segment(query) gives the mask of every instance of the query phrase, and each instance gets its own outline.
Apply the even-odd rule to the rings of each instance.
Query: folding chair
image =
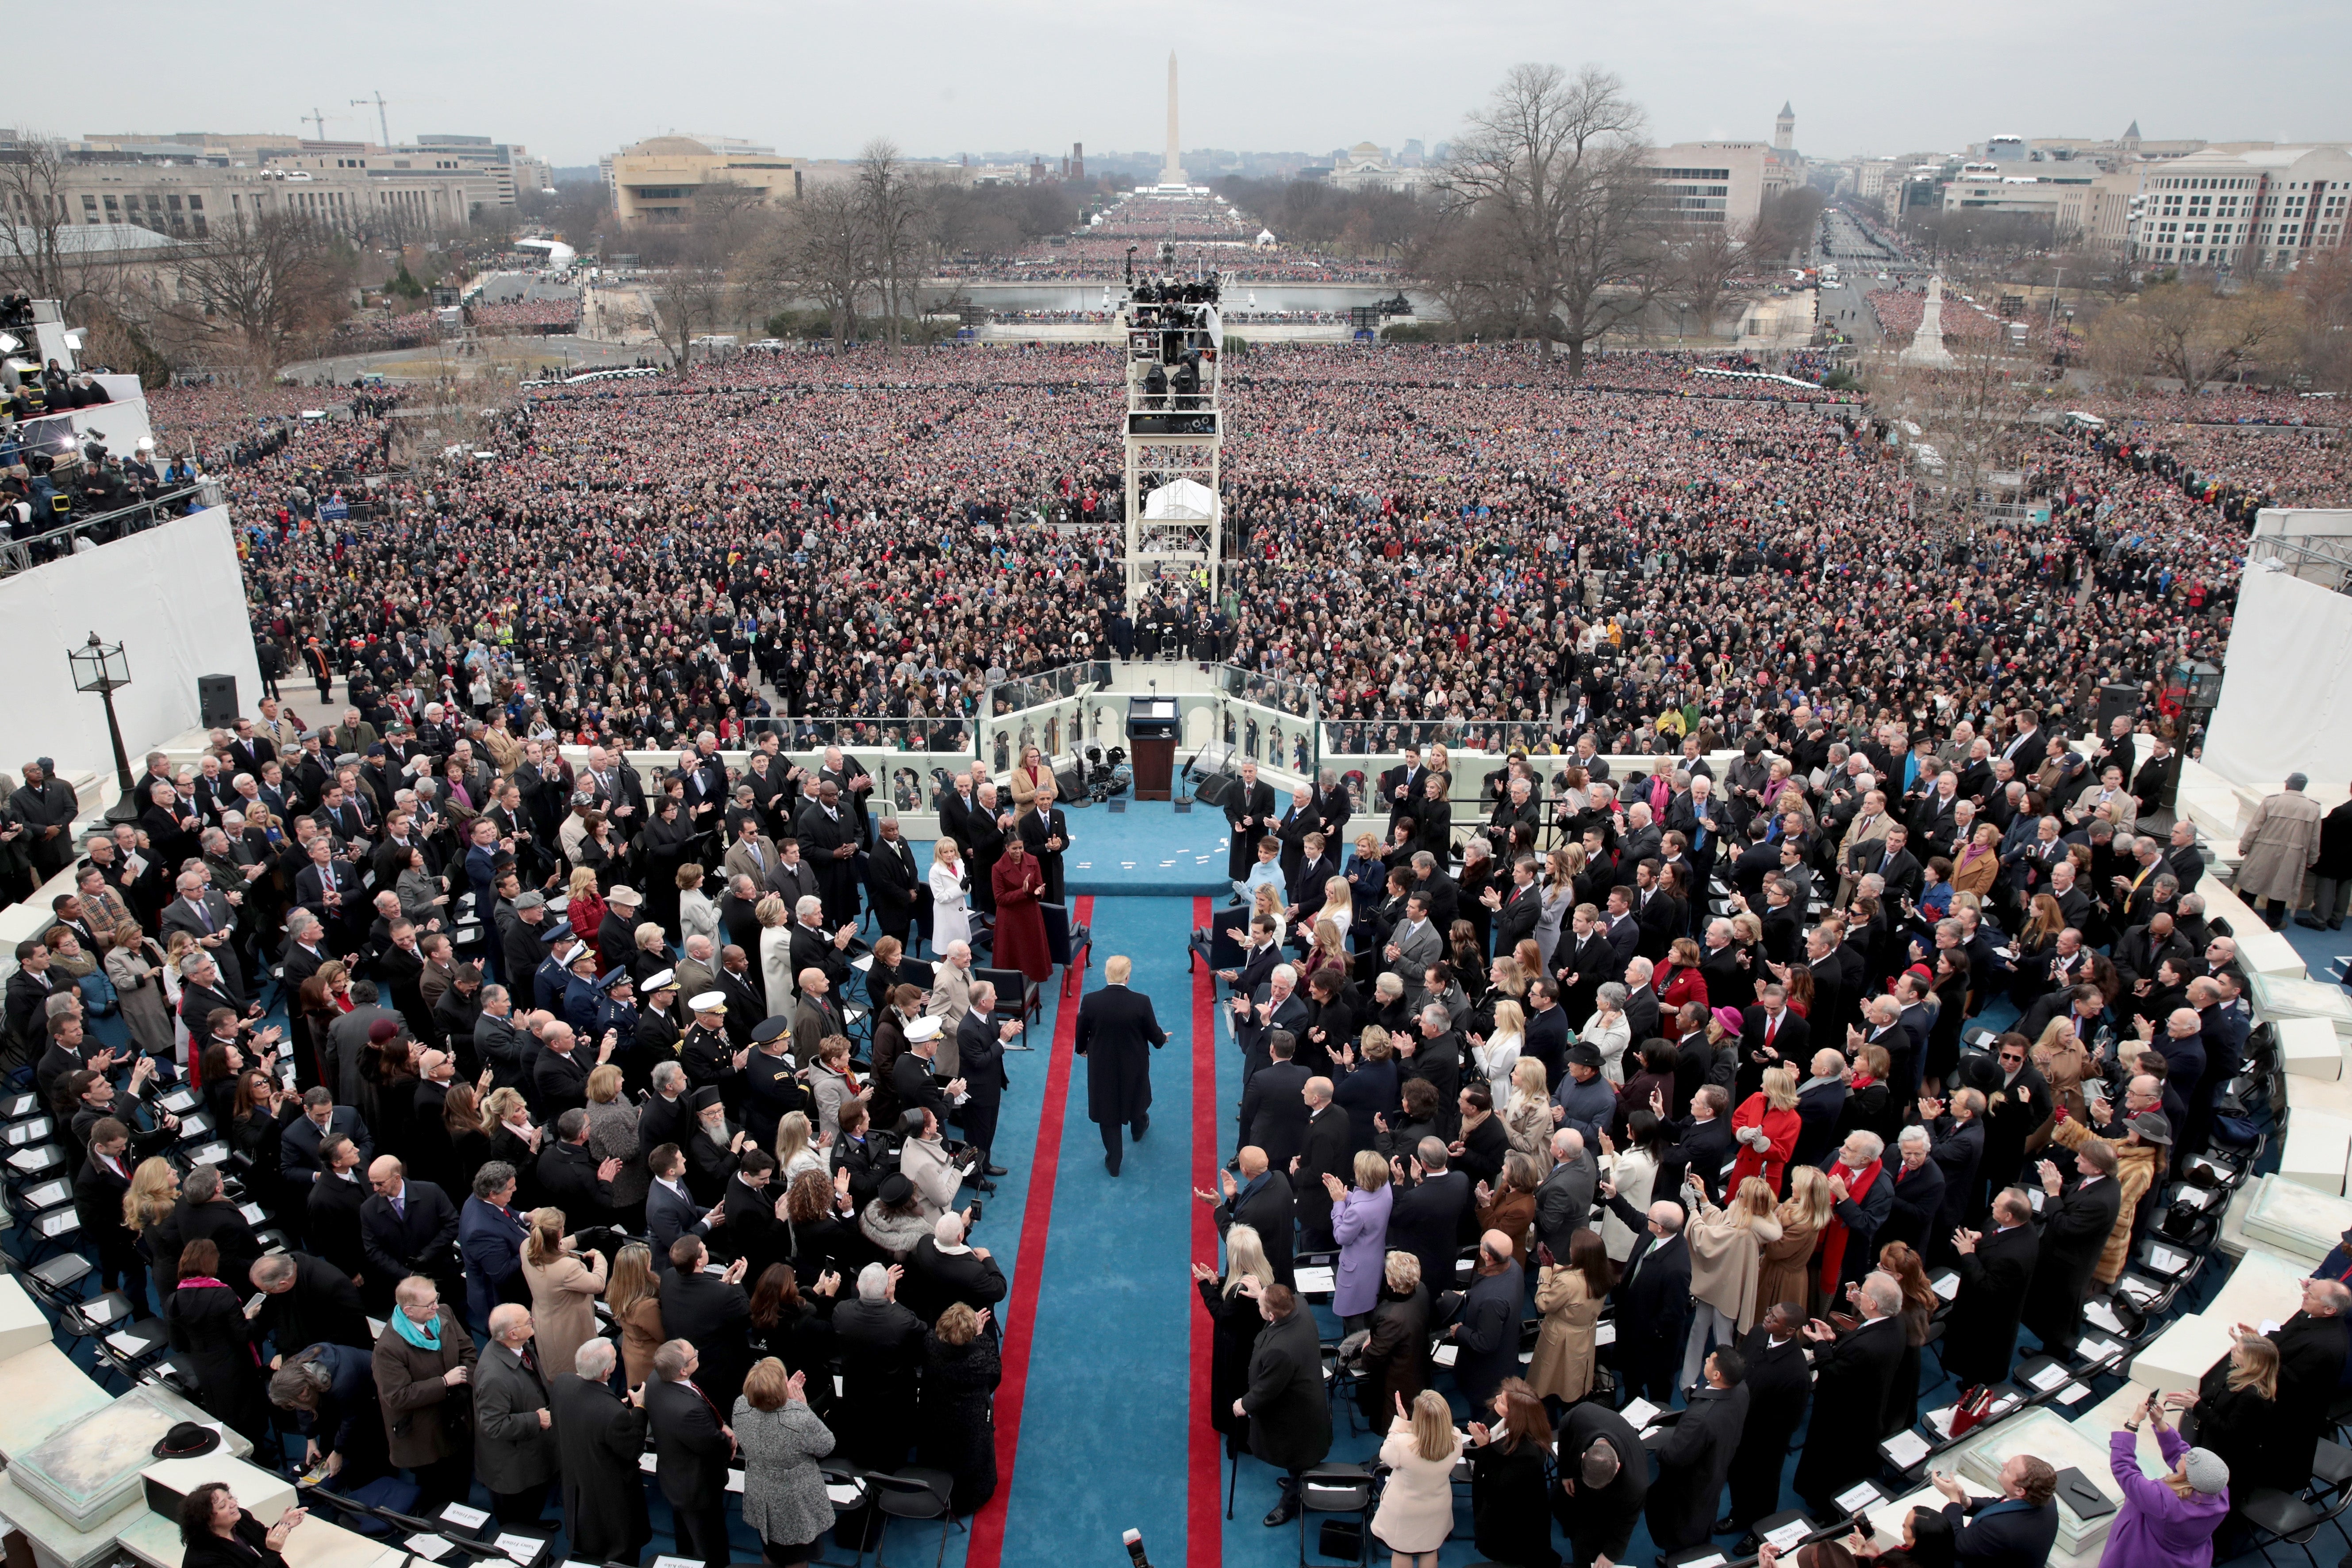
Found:
[[[1366,1563],[1370,1539],[1369,1522],[1374,1501],[1374,1481],[1371,1473],[1360,1464],[1327,1463],[1309,1468],[1301,1477],[1299,1499],[1298,1568],[1307,1564],[1307,1524],[1310,1513],[1357,1515],[1358,1563]]]
[[[954,1514],[950,1504],[953,1478],[945,1471],[911,1466],[891,1473],[866,1472],[882,1521],[875,1543],[876,1568],[882,1568],[882,1552],[890,1518],[940,1521],[940,1542],[934,1566],[942,1562],[950,1525],[961,1531],[966,1528]]]
[[[1010,1049],[1034,1050],[1028,1042],[1029,1026],[1032,1020],[1042,1017],[1042,987],[1029,980],[1022,971],[1015,969],[984,968],[975,965],[972,971],[974,985],[984,981],[993,986],[1001,1011],[1009,1004],[1022,1026],[1019,1046]]]

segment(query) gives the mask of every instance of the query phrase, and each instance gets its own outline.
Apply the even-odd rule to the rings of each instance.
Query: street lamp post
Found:
[[[118,776],[120,798],[128,802],[133,791],[132,776],[112,699],[113,692],[131,684],[122,644],[106,644],[92,632],[86,644],[68,651],[77,691],[100,693],[104,704]]]

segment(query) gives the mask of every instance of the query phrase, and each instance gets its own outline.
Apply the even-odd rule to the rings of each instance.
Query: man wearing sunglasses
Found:
[[[1971,1223],[1979,1227],[1992,1193],[2015,1183],[2022,1165],[2026,1140],[2050,1113],[2052,1100],[2046,1079],[2029,1062],[2029,1040],[2022,1034],[2006,1033],[1999,1037],[1993,1051],[2001,1079],[1988,1096],[1984,1155],[1979,1169],[1980,1185],[1969,1206]]]

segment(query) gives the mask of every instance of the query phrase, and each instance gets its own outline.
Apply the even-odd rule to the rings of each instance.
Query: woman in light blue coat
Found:
[[[1339,1249],[1333,1310],[1349,1331],[1365,1326],[1379,1299],[1383,1275],[1386,1235],[1393,1197],[1389,1166],[1377,1152],[1363,1149],[1354,1155],[1354,1188],[1341,1193],[1337,1176],[1327,1175],[1324,1178],[1333,1196],[1332,1229]]]

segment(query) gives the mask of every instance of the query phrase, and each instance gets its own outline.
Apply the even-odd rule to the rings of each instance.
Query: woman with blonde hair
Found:
[[[575,1238],[566,1233],[566,1217],[561,1209],[541,1207],[529,1215],[529,1232],[522,1249],[521,1271],[530,1291],[536,1352],[544,1373],[551,1376],[572,1368],[580,1347],[599,1334],[593,1302],[607,1290],[607,1269],[604,1257],[593,1249],[582,1252]]]
[[[1463,1452],[1462,1436],[1456,1431],[1445,1396],[1424,1388],[1407,1407],[1401,1395],[1394,1401],[1395,1416],[1379,1455],[1391,1470],[1370,1528],[1391,1548],[1391,1568],[1435,1568],[1439,1552],[1452,1531],[1454,1511],[1451,1482],[1454,1468]]]
[[[2044,1075],[2053,1104],[2063,1106],[2069,1115],[2079,1123],[2087,1114],[2081,1084],[2094,1070],[2070,1009],[2052,1019],[2029,1051],[2029,1059]],[[2053,1117],[2044,1117],[2040,1127],[2030,1136],[2025,1146],[2028,1154],[2038,1152],[2049,1143]]]
[[[1225,1238],[1226,1270],[1222,1279],[1205,1264],[1192,1265],[1197,1293],[1213,1325],[1210,1416],[1212,1427],[1225,1438],[1229,1454],[1240,1454],[1247,1444],[1249,1418],[1234,1414],[1234,1405],[1249,1389],[1248,1367],[1257,1334],[1265,1323],[1258,1299],[1276,1281],[1257,1231],[1247,1224],[1232,1225]]]
[[[794,1111],[782,1115],[778,1124],[773,1154],[778,1165],[778,1179],[787,1184],[807,1170],[827,1175],[828,1157],[813,1138],[812,1124],[805,1112]]]
[[[731,1425],[743,1461],[743,1521],[761,1538],[764,1562],[788,1568],[810,1563],[815,1542],[832,1525],[834,1517],[824,1474],[816,1461],[834,1452],[835,1435],[811,1406],[805,1393],[806,1373],[788,1371],[782,1362],[771,1355],[756,1362],[747,1374],[731,1414]]]
[[[1770,1189],[1778,1191],[1801,1130],[1795,1068],[1784,1064],[1764,1071],[1759,1090],[1746,1099],[1733,1114],[1733,1135],[1740,1149],[1727,1181],[1735,1191],[1738,1184],[1750,1176],[1760,1176]]]
[[[1301,989],[1318,973],[1327,969],[1333,970],[1344,980],[1349,975],[1350,964],[1340,928],[1328,918],[1318,918],[1314,924],[1312,944],[1305,959],[1298,967],[1298,978]]]
[[[1496,1097],[1503,1108],[1498,1113],[1510,1149],[1532,1156],[1541,1176],[1548,1176],[1552,1166],[1551,1139],[1557,1128],[1552,1117],[1548,1072],[1539,1058],[1521,1054],[1511,1065],[1507,1095]]]
[[[134,1235],[136,1250],[143,1261],[157,1301],[163,1299],[176,1281],[177,1237],[166,1226],[179,1198],[180,1178],[177,1169],[160,1155],[142,1160],[133,1170],[131,1183],[121,1197],[122,1224]],[[132,1281],[125,1280],[124,1290],[135,1301],[143,1303],[146,1298],[131,1290]]]
[[[2276,1342],[2252,1333],[2235,1337],[2231,1351],[2206,1370],[2196,1391],[2168,1393],[2163,1403],[2174,1411],[2196,1411],[2198,1446],[2210,1450],[2228,1465],[2232,1477],[2246,1479],[2245,1491],[2252,1491],[2252,1480],[2278,1467],[2279,1393],[2281,1360]],[[2233,1506],[2241,1489],[2232,1487]]]
[[[1318,922],[1328,921],[1338,928],[1343,942],[1352,927],[1353,916],[1353,892],[1346,877],[1335,875],[1327,879],[1324,884],[1324,897],[1322,906],[1315,917]]]
[[[659,1297],[660,1282],[653,1268],[651,1249],[644,1243],[632,1241],[623,1246],[614,1256],[604,1294],[613,1319],[622,1331],[621,1347],[628,1386],[644,1385],[652,1375],[654,1356],[664,1340]]]
[[[645,1162],[639,1155],[638,1107],[624,1094],[625,1081],[621,1070],[612,1062],[600,1063],[590,1071],[585,1087],[589,1134],[588,1152],[595,1163],[616,1157],[622,1164],[611,1181],[609,1208],[615,1225],[633,1233],[642,1228],[643,1208],[650,1183]]]
[[[1686,1172],[1681,1199],[1689,1219],[1684,1233],[1690,1253],[1694,1310],[1682,1373],[1681,1386],[1695,1385],[1703,1375],[1710,1336],[1718,1347],[1732,1347],[1755,1325],[1762,1249],[1781,1238],[1782,1227],[1775,1214],[1774,1191],[1759,1176],[1748,1176],[1735,1187],[1726,1207],[1713,1205],[1695,1174]]]
[[[600,972],[619,963],[621,956],[602,954],[595,937],[608,907],[600,894],[597,868],[583,863],[572,872],[567,884],[568,901],[563,918],[572,925],[575,936],[597,955]]]
[[[1497,1107],[1509,1104],[1515,1071],[1525,1041],[1526,1018],[1518,1003],[1507,998],[1494,1003],[1492,1027],[1481,1041],[1474,1034],[1472,1052],[1476,1071],[1486,1079],[1491,1086],[1492,1103]]]
[[[666,928],[656,922],[642,922],[633,931],[634,951],[629,960],[632,985],[641,988],[646,979],[671,967]]]
[[[771,1017],[792,1015],[797,978],[791,959],[792,908],[781,895],[767,892],[757,900],[752,912],[759,927],[757,960],[762,978],[766,1004]]]
[[[1269,883],[1260,883],[1253,897],[1252,917],[1263,916],[1269,919],[1273,926],[1276,946],[1283,945],[1287,938],[1288,924],[1283,906],[1273,884]]]
[[[1335,1268],[1335,1291],[1331,1310],[1349,1332],[1365,1325],[1379,1299],[1387,1231],[1394,1194],[1389,1166],[1375,1150],[1359,1150],[1352,1158],[1353,1187],[1343,1186],[1337,1176],[1327,1174],[1322,1179],[1331,1202],[1329,1225],[1339,1249]]]
[[[1548,974],[1563,929],[1577,903],[1577,881],[1585,868],[1585,855],[1580,843],[1557,846],[1549,852],[1540,888],[1541,906],[1534,936],[1538,950],[1538,969]]]
[[[166,956],[135,921],[123,921],[113,929],[103,964],[109,979],[115,988],[132,1047],[143,1054],[169,1059],[173,1048],[172,1019],[165,1006],[161,974]]]
[[[1832,1195],[1820,1168],[1799,1165],[1790,1174],[1789,1197],[1780,1203],[1775,1214],[1780,1225],[1780,1239],[1763,1247],[1755,1310],[1759,1318],[1774,1304],[1787,1302],[1804,1317],[1812,1316],[1811,1256],[1819,1236],[1832,1216]]]
[[[933,862],[926,878],[932,898],[933,929],[930,940],[934,953],[944,955],[954,942],[968,941],[971,934],[969,879],[962,863],[960,848],[954,840],[943,836],[935,841]]]

